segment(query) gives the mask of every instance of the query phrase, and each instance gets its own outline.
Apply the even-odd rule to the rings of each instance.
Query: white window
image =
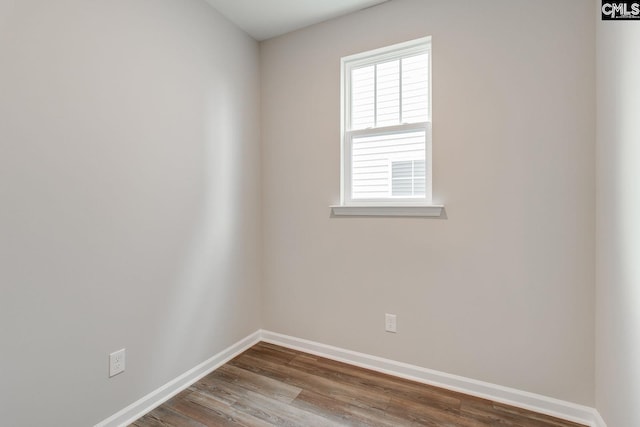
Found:
[[[431,171],[431,39],[428,37],[342,58],[342,172],[341,206],[393,206],[430,205],[432,196]]]

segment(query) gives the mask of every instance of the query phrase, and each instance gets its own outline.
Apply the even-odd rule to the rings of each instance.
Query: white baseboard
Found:
[[[598,427],[607,427],[607,426],[604,420],[601,415],[598,411],[594,409],[596,421],[595,419],[595,426]]]
[[[594,427],[608,427],[596,409],[540,395],[424,368],[303,339],[263,330],[258,330],[171,381],[96,425],[95,427],[119,427],[126,426],[177,394],[258,342],[263,341],[391,375],[463,393],[533,411]]]
[[[261,331],[257,331],[234,344],[164,385],[135,402],[98,424],[94,427],[118,427],[125,426],[130,424],[145,414],[174,396],[227,362],[239,354],[243,352],[257,343],[261,340]]]
[[[263,341],[327,358],[399,377],[475,396],[571,421],[593,427],[607,427],[597,410],[593,408],[532,393],[428,369],[374,356],[285,335],[263,330],[261,336]]]

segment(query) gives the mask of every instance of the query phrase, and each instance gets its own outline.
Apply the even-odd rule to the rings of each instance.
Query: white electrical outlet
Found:
[[[109,355],[109,377],[112,377],[124,371],[125,369],[125,349],[121,349],[121,350],[114,352]]]
[[[397,332],[397,318],[395,314],[385,314],[385,331],[395,333]]]

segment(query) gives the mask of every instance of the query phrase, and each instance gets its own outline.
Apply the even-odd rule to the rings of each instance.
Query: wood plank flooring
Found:
[[[149,427],[258,426],[374,426],[387,427],[406,426],[473,427],[496,426],[531,427],[576,427],[580,425],[490,401],[386,375],[266,343],[259,343],[132,424],[135,427]]]

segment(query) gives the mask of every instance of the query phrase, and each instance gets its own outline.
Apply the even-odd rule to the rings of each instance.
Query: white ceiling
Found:
[[[226,17],[249,34],[258,41],[264,40],[317,23],[343,15],[384,2],[389,0],[207,0],[210,4]]]

